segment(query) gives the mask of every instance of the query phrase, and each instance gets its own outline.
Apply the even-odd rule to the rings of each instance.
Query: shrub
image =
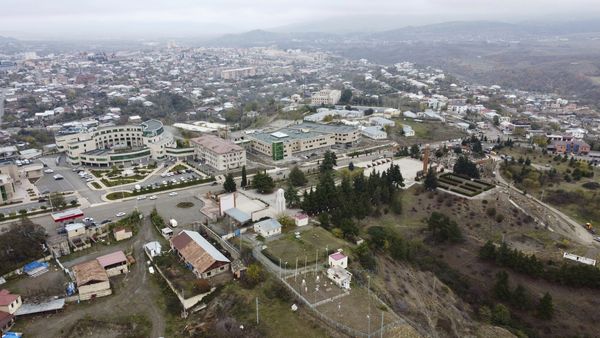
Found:
[[[496,214],[496,209],[492,207],[491,207],[486,210],[486,214],[490,217],[494,217]]]
[[[496,222],[500,223],[501,222],[504,220],[505,216],[502,214],[497,214],[495,218]]]
[[[205,279],[199,279],[194,282],[194,289],[196,292],[201,294],[209,292],[211,289],[210,283]]]
[[[508,325],[510,322],[511,317],[509,309],[504,305],[502,304],[496,304],[493,310],[492,316],[492,320],[494,324],[501,325]]]

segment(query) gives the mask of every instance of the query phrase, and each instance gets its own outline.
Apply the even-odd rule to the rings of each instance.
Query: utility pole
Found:
[[[295,277],[295,282],[297,281],[298,265],[298,257],[296,257],[296,265],[294,277]]]
[[[279,258],[279,276],[280,280],[282,276],[281,269],[281,258]]]
[[[259,323],[259,319],[258,304],[258,297],[256,297],[256,322],[258,326]]]
[[[383,334],[384,318],[384,313],[382,310],[381,315],[381,323],[380,334],[380,338],[383,338]]]
[[[316,249],[315,262],[315,268],[314,273],[315,271],[315,277],[317,272],[317,267],[318,253],[318,249]]]

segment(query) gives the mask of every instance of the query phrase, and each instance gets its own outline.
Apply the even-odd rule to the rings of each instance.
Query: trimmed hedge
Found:
[[[131,192],[116,192],[110,193],[105,197],[110,200],[115,200],[123,198],[122,196],[129,197],[158,192],[166,191],[181,188],[192,186],[215,181],[215,178],[211,176],[211,177],[184,182],[185,183],[170,184],[163,186],[162,185],[157,188],[146,188],[144,187],[140,190],[135,190]]]

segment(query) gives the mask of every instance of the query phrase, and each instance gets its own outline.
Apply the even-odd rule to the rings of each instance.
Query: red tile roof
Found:
[[[97,260],[104,269],[108,266],[119,263],[126,262],[127,262],[127,259],[123,251],[118,251],[102,256],[98,257]]]
[[[13,294],[11,294],[9,290],[4,289],[0,291],[0,306],[5,306],[9,305],[17,299],[18,299],[19,295]]]

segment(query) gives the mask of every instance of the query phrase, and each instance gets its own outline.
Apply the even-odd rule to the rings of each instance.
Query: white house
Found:
[[[377,116],[369,118],[369,122],[373,125],[382,127],[391,126],[389,127],[393,127],[395,126],[395,122],[391,120],[381,117]]]
[[[275,219],[270,218],[265,220],[258,222],[254,224],[254,231],[263,237],[268,237],[280,234],[282,229],[282,225]]]
[[[0,291],[0,311],[8,313],[12,315],[21,307],[22,303],[21,296],[16,294],[11,294],[9,290],[4,289]]]
[[[408,137],[415,136],[415,132],[412,128],[411,126],[407,125],[403,125],[403,130],[404,136]]]
[[[308,215],[301,213],[299,213],[294,216],[294,221],[297,227],[308,225],[309,219]]]
[[[386,139],[387,137],[387,133],[380,128],[382,127],[376,126],[370,126],[368,127],[363,127],[361,130],[361,134],[366,137],[377,140],[382,139]]]
[[[328,263],[330,267],[340,267],[346,269],[348,265],[348,257],[341,252],[336,252],[329,255]]]
[[[341,288],[348,290],[350,289],[352,274],[345,269],[338,266],[327,268],[327,274],[328,278]]]

